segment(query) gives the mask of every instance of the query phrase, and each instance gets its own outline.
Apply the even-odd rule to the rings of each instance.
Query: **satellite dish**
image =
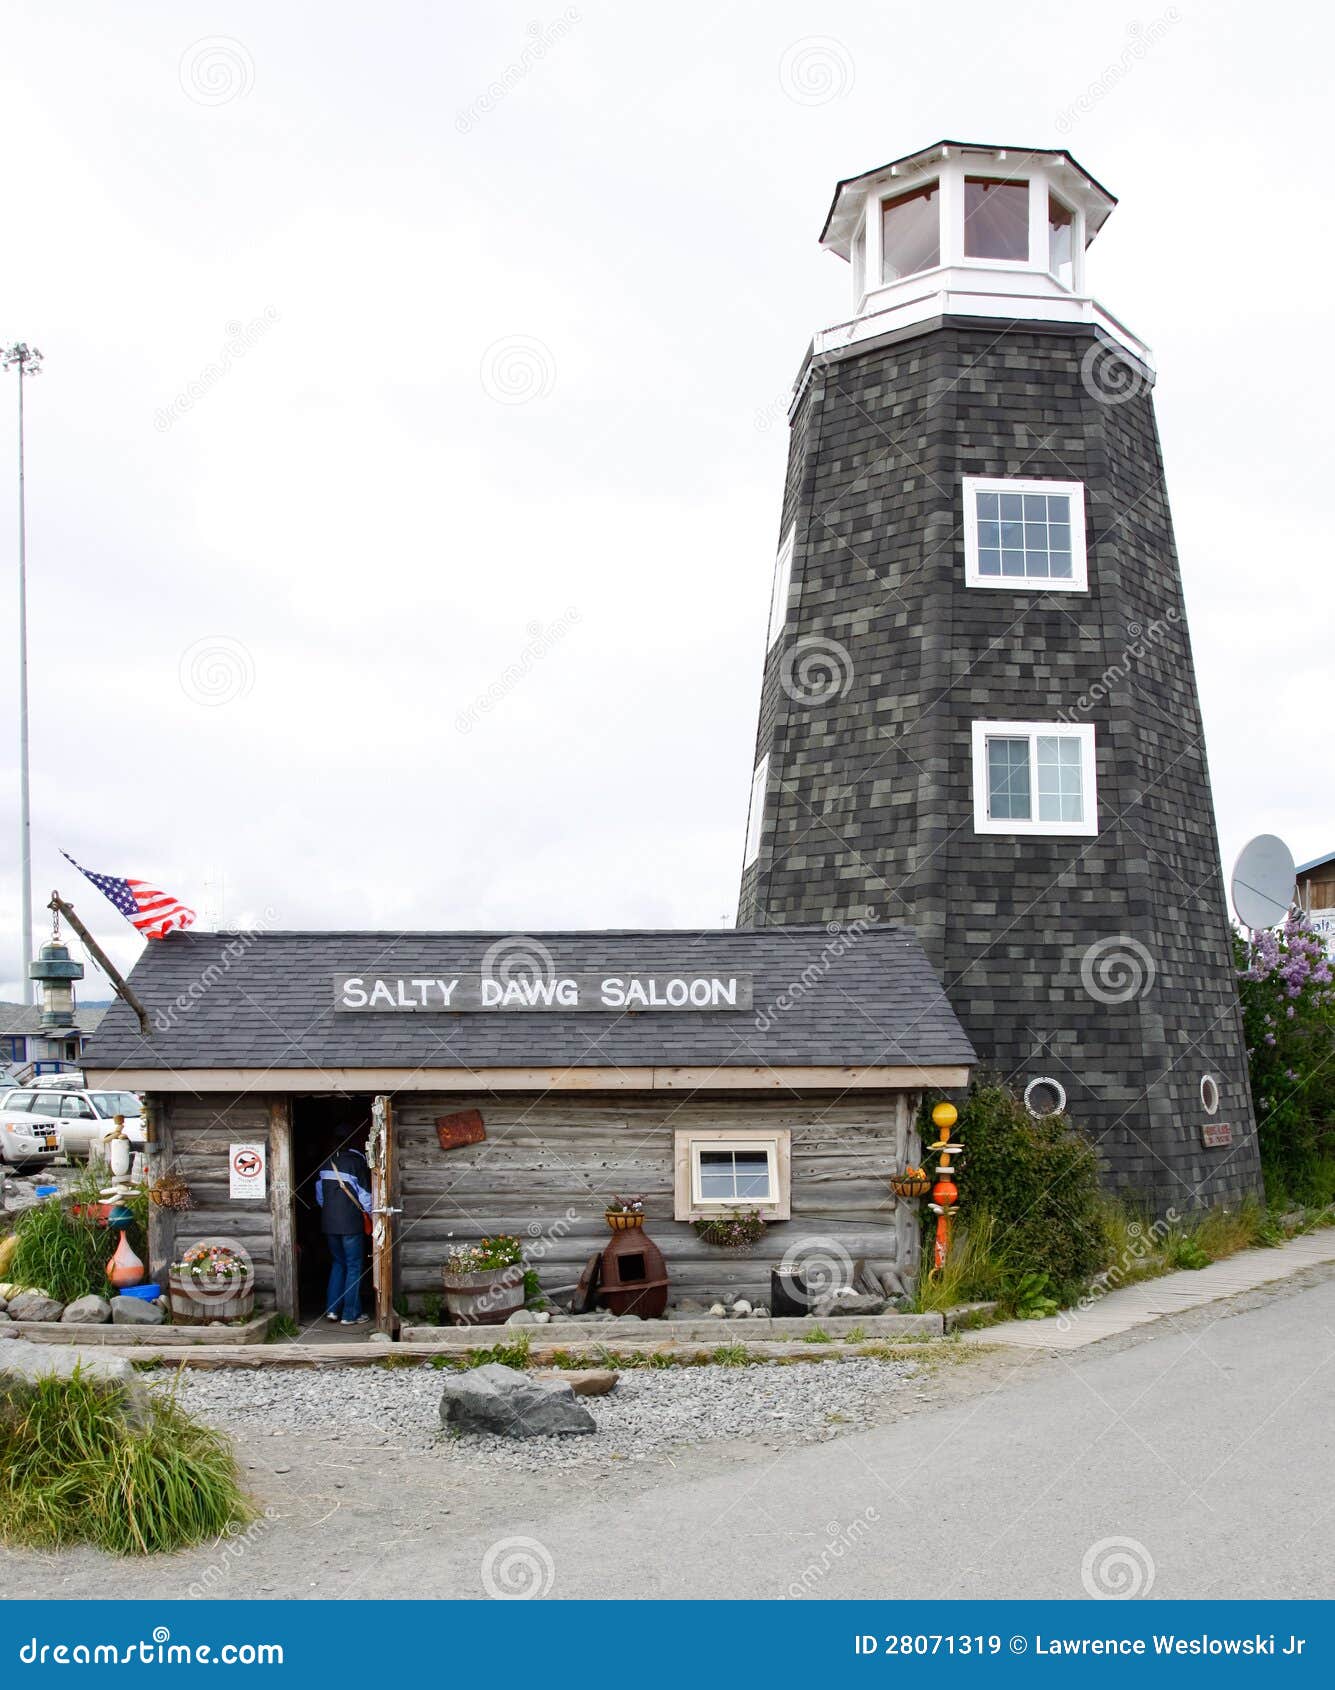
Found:
[[[1275,835],[1263,834],[1252,839],[1240,852],[1233,869],[1231,888],[1234,909],[1240,924],[1254,930],[1272,927],[1282,921],[1289,912],[1295,897],[1295,866],[1292,854],[1283,841]]]

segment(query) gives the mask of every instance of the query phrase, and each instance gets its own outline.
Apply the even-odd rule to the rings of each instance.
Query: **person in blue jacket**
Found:
[[[365,1155],[351,1139],[327,1158],[316,1177],[316,1199],[322,1211],[322,1227],[332,1260],[326,1300],[326,1320],[348,1326],[368,1323],[370,1317],[361,1310],[361,1285],[364,1268],[366,1243],[366,1216],[371,1215],[370,1170]]]

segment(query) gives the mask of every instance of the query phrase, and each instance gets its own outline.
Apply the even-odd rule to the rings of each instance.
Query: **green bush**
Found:
[[[996,1296],[997,1268],[1011,1287],[1022,1283],[1026,1275],[1047,1274],[1046,1292],[1064,1306],[1075,1298],[1086,1283],[1106,1265],[1106,1239],[1096,1157],[1091,1143],[1064,1114],[1032,1118],[1021,1101],[1003,1084],[980,1082],[969,1091],[952,1136],[964,1146],[957,1183],[961,1192],[958,1224],[966,1231],[989,1216],[991,1285],[961,1287],[966,1297]],[[936,1217],[925,1207],[924,1270],[930,1262]],[[937,1136],[925,1108],[921,1129],[925,1143]]]
[[[0,1397],[0,1540],[42,1548],[56,1548],[82,1542],[119,1555],[169,1552],[216,1537],[251,1516],[229,1443],[219,1434],[190,1420],[169,1397],[151,1401],[146,1423],[132,1425],[125,1417],[124,1390],[77,1373],[70,1379],[45,1378],[28,1385],[10,1386]]]
[[[7,1276],[15,1283],[44,1291],[65,1303],[89,1294],[108,1295],[106,1267],[119,1242],[119,1229],[105,1226],[85,1214],[75,1215],[72,1210],[101,1201],[96,1172],[91,1172],[59,1198],[50,1198],[19,1214],[15,1227],[16,1246]],[[129,1206],[135,1218],[126,1229],[128,1241],[142,1260],[147,1260],[146,1221],[147,1196],[141,1189]]]

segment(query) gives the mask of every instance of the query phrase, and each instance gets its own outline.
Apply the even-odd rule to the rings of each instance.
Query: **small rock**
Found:
[[[752,1311],[752,1304],[746,1298],[738,1298],[732,1303],[730,1312],[733,1317],[747,1317]]]
[[[711,1305],[708,1312],[712,1317],[719,1318],[726,1316],[727,1311],[724,1304],[719,1301]]]
[[[165,1323],[165,1311],[156,1303],[137,1298],[116,1295],[110,1302],[112,1324],[123,1325],[157,1325]]]
[[[523,1326],[538,1324],[537,1316],[534,1312],[527,1309],[520,1309],[509,1316],[505,1322],[506,1325]]]
[[[608,1369],[574,1369],[555,1372],[544,1370],[534,1374],[534,1378],[545,1380],[550,1379],[567,1382],[576,1396],[599,1396],[609,1394],[617,1387],[619,1376],[616,1371]]]
[[[26,1290],[10,1301],[7,1311],[12,1319],[19,1322],[59,1322],[64,1305],[41,1290]]]
[[[549,1323],[552,1317],[550,1311],[544,1310],[535,1311],[535,1316],[537,1323],[542,1324]]]
[[[494,1433],[511,1438],[594,1432],[597,1424],[565,1380],[539,1379],[494,1362],[445,1380],[440,1407],[441,1424],[448,1429]]]
[[[111,1307],[109,1302],[95,1293],[77,1299],[66,1306],[61,1317],[62,1324],[96,1325],[108,1323],[111,1319]]]
[[[819,1318],[837,1316],[881,1313],[885,1307],[885,1298],[845,1291],[820,1297],[813,1304],[812,1313]]]
[[[8,1301],[5,1297],[0,1297],[0,1313],[3,1313],[7,1312],[8,1306]]]
[[[770,1313],[769,1309],[763,1305],[757,1305],[751,1309],[751,1318],[768,1318]]]

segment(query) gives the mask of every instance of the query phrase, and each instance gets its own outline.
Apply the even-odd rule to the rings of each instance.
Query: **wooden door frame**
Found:
[[[378,1331],[393,1336],[396,1320],[394,1308],[395,1256],[394,1198],[397,1184],[393,1100],[388,1094],[376,1094],[372,1099],[371,1145],[375,1145],[377,1134],[377,1109],[383,1109],[384,1131],[380,1151],[371,1166],[373,1208],[372,1263],[376,1323]]]
[[[287,1096],[273,1096],[269,1102],[269,1200],[271,1223],[275,1300],[276,1311],[299,1325],[300,1317],[296,1241],[296,1207],[293,1168],[293,1135],[291,1098]]]

